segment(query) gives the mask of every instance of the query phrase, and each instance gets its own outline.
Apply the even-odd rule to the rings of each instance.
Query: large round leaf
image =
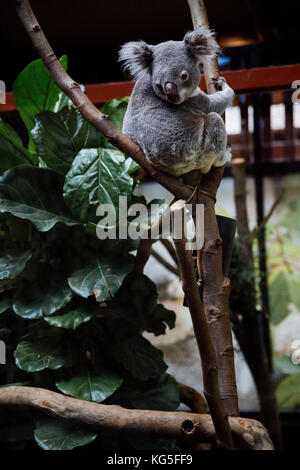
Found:
[[[0,257],[0,264],[1,268],[0,275],[0,281],[13,279],[17,276],[23,271],[27,263],[30,259],[32,255],[31,251],[26,251],[15,249],[7,249]]]
[[[54,110],[61,91],[52,78],[50,73],[41,59],[37,59],[29,64],[18,76],[13,85],[14,98],[18,108],[18,110],[29,132],[34,126],[34,119],[35,115],[45,110]],[[61,57],[60,61],[65,70],[67,68],[68,59],[66,55]],[[34,148],[32,141],[29,148]]]
[[[56,327],[75,330],[83,323],[88,322],[93,316],[93,312],[89,311],[89,309],[81,306],[67,313],[50,317],[45,317],[44,320],[49,324]]]
[[[23,146],[21,139],[11,126],[6,123],[0,118],[0,174],[7,170],[15,166],[28,163],[28,159],[34,159],[33,155],[28,152]]]
[[[80,113],[72,107],[66,107],[57,113],[46,111],[36,116],[35,121],[35,128],[31,131],[39,154],[48,167],[63,175],[68,172],[74,159],[81,149],[86,148],[94,148],[101,147],[103,140],[102,134],[94,127],[86,121]]]
[[[71,351],[69,343],[67,341],[63,341],[63,337],[60,330],[52,330],[46,329],[27,336],[18,345],[14,353],[16,364],[19,368],[28,372],[36,372],[47,368],[52,369],[58,369],[64,366],[67,367],[71,366],[76,360],[75,351]]]
[[[30,220],[35,225],[37,229],[43,232],[50,230],[56,223],[60,222],[70,226],[79,224],[70,218],[70,214],[63,200],[62,193],[62,187],[58,177],[55,173],[49,170],[27,165],[22,165],[7,171],[0,178],[0,212],[4,213],[8,212],[19,218]]]
[[[66,177],[64,188],[64,197],[74,216],[84,220],[90,203],[99,205],[104,203],[113,205],[118,213],[119,196],[130,196],[134,182],[127,172],[128,168],[125,162],[125,158],[121,152],[108,149],[99,148],[97,149],[85,149],[81,150],[73,162],[72,166]]]
[[[300,372],[299,365],[295,364],[291,361],[291,357],[284,355],[274,354],[272,359],[274,367],[280,371],[285,374],[293,374],[299,372]]]
[[[122,257],[118,259],[114,258],[108,258],[103,256],[92,263],[73,273],[68,279],[69,284],[72,290],[79,295],[86,298],[91,295],[94,294],[98,303],[112,298],[121,285],[124,278],[132,268],[132,262],[133,258],[129,257]]]
[[[137,379],[141,381],[145,381],[159,377],[166,371],[167,367],[162,357],[162,352],[153,346],[147,339],[142,336],[138,335],[139,336],[129,337],[119,342],[114,342],[107,345],[110,353],[114,359],[118,362]]]
[[[125,400],[130,402],[132,406],[138,409],[145,409],[174,411],[180,406],[179,388],[175,379],[171,375],[165,374],[156,382],[143,385],[134,383],[132,387],[126,386],[119,390]]]
[[[120,99],[115,99],[111,100],[104,104],[104,105],[101,110],[102,113],[108,115],[110,120],[113,124],[116,127],[120,130],[122,130],[122,127],[125,113],[127,109],[129,99],[127,97]]]
[[[56,385],[59,390],[65,394],[84,400],[100,403],[113,394],[122,384],[122,378],[110,370],[102,369],[93,371],[88,369],[86,366],[82,366],[81,369],[75,371],[68,379],[57,381]]]
[[[43,418],[38,421],[34,434],[35,440],[39,446],[44,450],[71,450],[77,447],[89,444],[95,440],[98,435],[93,432],[85,429],[73,423],[68,423],[64,421],[47,418]]]
[[[279,409],[291,410],[300,408],[300,373],[294,373],[284,379],[279,385],[276,390],[276,394],[278,402]]]
[[[271,322],[277,325],[288,315],[288,306],[291,301],[288,285],[287,277],[284,272],[279,272],[279,273],[271,284],[269,288],[270,296]]]
[[[72,299],[72,290],[62,281],[54,281],[46,285],[45,289],[41,291],[38,285],[34,285],[30,288],[25,288],[16,295],[13,300],[13,309],[16,314],[24,318],[33,319],[42,318],[40,317],[51,315],[66,305]]]

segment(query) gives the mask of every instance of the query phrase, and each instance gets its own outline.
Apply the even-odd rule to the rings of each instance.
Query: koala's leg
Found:
[[[204,121],[204,130],[206,137],[206,151],[210,153],[215,155],[214,161],[212,163],[213,166],[223,166],[227,162],[231,160],[231,151],[229,147],[227,147],[227,136],[225,126],[222,118],[218,113],[212,112],[205,116]]]

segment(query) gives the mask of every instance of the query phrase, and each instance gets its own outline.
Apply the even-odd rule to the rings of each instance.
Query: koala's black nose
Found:
[[[177,102],[179,98],[177,86],[175,83],[170,82],[166,82],[165,85],[164,89],[167,96],[170,101]]]

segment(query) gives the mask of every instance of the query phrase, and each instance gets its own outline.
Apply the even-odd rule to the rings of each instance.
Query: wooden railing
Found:
[[[235,71],[224,71],[223,75],[234,90],[236,94],[246,94],[276,90],[285,90],[290,89],[293,81],[300,80],[300,64],[277,66],[239,70]],[[101,104],[114,98],[120,98],[130,95],[135,82],[127,81],[117,82],[100,84],[86,85],[86,91],[87,95],[94,104]],[[6,98],[7,104],[0,104],[0,114],[16,110],[16,106],[14,100],[12,92],[8,92]],[[204,80],[200,84],[201,88],[205,88]]]

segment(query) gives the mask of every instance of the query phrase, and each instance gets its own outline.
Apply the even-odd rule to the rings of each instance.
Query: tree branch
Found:
[[[68,74],[64,69],[58,60],[46,38],[33,12],[28,0],[12,0],[16,7],[19,16],[35,48],[44,62],[56,83],[61,89],[72,101],[84,118],[102,133],[109,141],[123,152],[128,155],[145,170],[153,179],[161,184],[178,198],[187,198],[191,195],[192,190],[186,186],[177,178],[158,170],[151,165],[146,158],[140,147],[129,138],[113,126],[108,116],[101,113],[81,90],[79,86]]]
[[[124,432],[134,434],[175,439],[185,439],[191,442],[215,442],[215,431],[210,415],[204,414],[203,415],[183,412],[173,412],[142,410],[134,410],[126,409],[116,405],[103,405],[62,395],[58,393],[41,388],[18,386],[8,386],[0,390],[0,406],[11,407],[15,410],[25,408],[81,425],[96,430]],[[242,449],[255,450],[273,450],[272,444],[265,428],[258,421],[235,418],[230,418],[230,424],[237,446]]]
[[[172,243],[169,239],[165,238],[162,238],[160,241],[165,247],[168,251],[170,255],[173,259],[176,265],[178,265],[178,262],[175,249]]]
[[[186,245],[184,219],[185,221],[184,212],[185,202],[181,200],[174,203],[171,207],[171,211],[173,231],[173,237],[182,279],[182,285],[186,298],[190,312],[200,354],[202,366],[204,387],[204,394],[208,403],[216,431],[217,438],[220,444],[230,449],[234,448],[233,441],[227,415],[224,410],[219,390],[217,362],[214,346],[211,337],[203,306],[200,297],[192,257],[192,253],[186,249]],[[177,221],[181,221],[180,225]]]
[[[234,365],[234,354],[230,322],[229,304],[230,280],[224,277],[222,270],[222,241],[220,237],[214,206],[214,200],[201,192],[198,192],[197,204],[204,204],[205,209],[204,214],[205,240],[200,260],[203,289],[203,302],[206,315],[217,356],[220,392],[225,410],[229,415],[235,416],[239,415],[238,401]],[[212,170],[201,179],[200,188],[215,197],[223,175],[224,167],[212,168]],[[208,20],[204,0],[188,0],[194,28],[200,25],[208,25]],[[207,93],[217,92],[214,85],[216,79],[220,76],[217,58],[204,65]]]
[[[157,252],[152,247],[151,251],[151,255],[167,269],[174,274],[178,276],[180,275],[180,274],[179,270],[166,260]]]
[[[200,414],[206,414],[208,411],[207,405],[206,401],[202,395],[195,389],[182,383],[178,382],[179,389],[180,395],[180,401],[186,405],[191,408],[192,412]]]
[[[252,244],[254,239],[257,237],[260,232],[265,226],[268,222],[272,216],[274,212],[281,200],[283,196],[284,192],[284,189],[276,200],[275,200],[266,216],[264,218],[259,225],[259,226],[254,229],[251,233],[249,242]]]

